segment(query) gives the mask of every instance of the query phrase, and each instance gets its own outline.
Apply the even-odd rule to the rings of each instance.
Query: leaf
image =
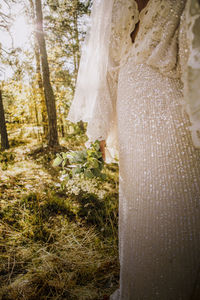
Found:
[[[82,150],[78,153],[80,153],[80,157],[83,159],[86,159],[87,157],[87,150],[85,149],[86,150]]]
[[[82,170],[80,166],[76,166],[78,167],[72,170],[76,173],[74,174],[78,174],[82,172]]]
[[[78,163],[82,163],[85,157],[84,158],[83,153],[77,153],[76,158],[76,162]]]
[[[67,162],[67,158],[65,158],[62,162],[62,167],[64,168]]]
[[[91,170],[95,177],[101,177],[101,173],[99,169],[93,169]]]
[[[102,152],[99,151],[97,154],[97,158],[102,158]]]
[[[75,174],[80,174],[82,170],[79,166],[77,167],[72,169],[72,176],[77,175]]]
[[[99,151],[100,150],[100,146],[99,141],[98,141],[94,143],[94,147],[96,151]]]
[[[77,162],[75,157],[73,156],[75,155],[70,155],[68,158],[70,163],[76,163]]]
[[[57,157],[53,162],[53,167],[57,167],[58,166],[62,163],[63,159],[61,156],[57,156]]]
[[[84,172],[85,177],[90,178],[94,178],[95,177],[91,170],[87,170],[87,168]]]
[[[107,175],[105,173],[101,173],[100,177],[102,180],[106,180],[107,179]]]
[[[95,168],[99,168],[99,163],[97,159],[95,158],[91,158],[89,159],[90,167]]]
[[[63,158],[64,159],[68,158],[68,153],[66,152],[67,153],[62,152],[61,154]]]
[[[86,152],[88,153],[88,157],[94,157],[96,153],[94,150],[90,149]]]

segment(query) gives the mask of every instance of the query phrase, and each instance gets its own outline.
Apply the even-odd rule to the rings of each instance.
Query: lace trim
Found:
[[[193,143],[195,147],[200,148],[200,91],[199,87],[200,77],[200,40],[199,36],[200,20],[200,5],[198,0],[188,0],[186,6],[184,13],[182,17],[180,29],[180,57],[182,69],[182,76],[181,78],[184,85],[184,105],[185,109],[189,116],[192,125],[189,128],[191,132]]]

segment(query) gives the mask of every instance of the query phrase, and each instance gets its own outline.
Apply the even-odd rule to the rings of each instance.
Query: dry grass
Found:
[[[49,166],[51,162],[46,151],[44,157],[42,151],[38,160],[27,155],[27,146],[20,146],[13,150],[16,159],[6,162],[7,167],[1,171],[2,176],[0,182],[1,208],[0,216],[2,221],[0,227],[0,300],[37,299],[101,300],[106,300],[113,291],[117,288],[119,271],[117,242],[118,204],[117,186],[116,184],[118,175],[116,166],[108,166],[107,172],[109,180],[97,188],[104,190],[104,196],[101,200],[94,192],[82,190],[76,195],[67,191],[62,191],[55,185],[56,179],[55,175],[48,171],[48,160]],[[45,169],[41,164],[45,159]]]
[[[111,242],[104,241],[99,237],[94,228],[90,228],[75,224],[70,223],[62,216],[51,219],[51,232],[53,236],[49,237],[49,241],[42,243],[40,241],[34,242],[29,238],[24,238],[20,233],[13,230],[8,231],[9,241],[4,249],[3,265],[1,271],[4,286],[2,290],[2,299],[86,299],[102,299],[106,295],[110,295],[117,283],[118,269],[116,259],[116,245],[112,245]],[[19,243],[19,239],[24,242]]]

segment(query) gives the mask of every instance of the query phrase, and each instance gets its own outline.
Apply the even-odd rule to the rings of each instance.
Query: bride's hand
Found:
[[[100,150],[102,154],[103,159],[105,162],[105,147],[106,143],[105,140],[101,140],[103,141],[100,141]]]

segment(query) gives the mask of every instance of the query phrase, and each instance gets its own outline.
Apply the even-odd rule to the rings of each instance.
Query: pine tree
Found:
[[[44,89],[48,118],[49,129],[48,136],[48,146],[53,147],[59,145],[57,127],[57,120],[56,109],[55,98],[50,80],[50,76],[48,60],[46,45],[43,28],[43,17],[41,0],[35,0],[36,18],[36,35],[38,42],[40,52],[42,71]]]

